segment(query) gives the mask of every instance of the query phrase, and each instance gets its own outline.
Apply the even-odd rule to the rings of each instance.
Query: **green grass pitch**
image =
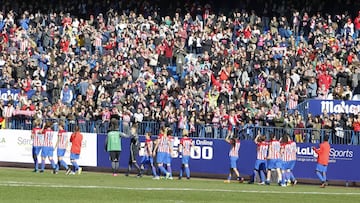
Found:
[[[193,178],[190,180],[165,180],[167,179],[154,180],[149,176],[145,176],[141,178],[137,178],[133,175],[127,177],[122,174],[114,178],[110,173],[102,173],[85,171],[80,175],[72,175],[66,176],[64,171],[60,171],[57,175],[52,174],[50,170],[45,171],[45,173],[34,173],[29,169],[7,168],[0,168],[0,202],[14,202],[18,203],[25,202],[45,202],[49,203],[64,202],[94,203],[115,202],[152,202],[156,203],[165,202],[169,203],[196,202],[260,202],[264,203],[279,202],[306,202],[317,203],[344,202],[348,203],[355,202],[359,202],[360,196],[360,188],[327,186],[327,188],[321,188],[317,185],[305,185],[299,184],[295,186],[284,187],[280,187],[273,184],[269,186],[251,185],[244,183],[238,183],[234,182],[229,184],[223,182],[223,180]]]

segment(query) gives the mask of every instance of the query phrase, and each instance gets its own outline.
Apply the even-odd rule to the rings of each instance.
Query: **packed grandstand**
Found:
[[[225,138],[230,129],[243,139],[253,139],[259,130],[266,132],[288,132],[293,136],[298,135],[298,142],[319,142],[324,133],[331,133],[334,143],[357,144],[360,130],[360,118],[355,114],[331,114],[307,115],[297,107],[309,99],[357,100],[360,94],[359,38],[360,26],[360,12],[355,12],[350,4],[339,6],[345,10],[334,9],[329,12],[325,12],[329,5],[320,4],[314,8],[314,2],[307,1],[300,10],[296,5],[297,1],[270,1],[257,6],[244,2],[237,8],[220,11],[217,4],[187,1],[182,5],[172,2],[170,7],[162,7],[162,1],[106,1],[102,2],[80,1],[54,1],[46,7],[43,0],[25,5],[18,1],[5,1],[0,14],[0,74],[1,100],[0,105],[2,128],[32,129],[33,119],[52,120],[55,128],[60,119],[66,121],[68,130],[72,130],[75,125],[79,125],[82,132],[107,132],[110,119],[115,116],[121,120],[120,131],[128,132],[132,123],[139,123],[139,134],[149,130],[155,135],[162,124],[172,128],[176,135],[181,135],[182,129],[188,129],[192,137]]]

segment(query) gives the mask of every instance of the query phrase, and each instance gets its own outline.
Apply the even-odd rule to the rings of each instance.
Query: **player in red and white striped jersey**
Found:
[[[153,175],[154,179],[157,175],[156,173],[156,169],[153,162],[153,153],[154,145],[152,140],[151,139],[151,132],[146,132],[145,136],[145,140],[144,155],[142,159],[140,168],[143,170],[144,170],[144,165],[146,165],[146,164],[150,165]]]
[[[297,146],[295,141],[291,140],[289,134],[288,136],[288,140],[290,147],[291,150],[290,155],[290,159],[288,168],[287,172],[290,180],[293,185],[294,185],[298,182],[297,181],[295,177],[292,172],[295,166],[297,158],[296,156],[297,154]]]
[[[275,134],[270,134],[269,148],[267,160],[267,170],[268,168],[267,175],[267,179],[265,183],[268,184],[270,184],[271,176],[271,171],[276,170],[278,177],[277,177],[279,185],[280,184],[282,179],[281,170],[281,147],[280,143],[276,138]]]
[[[241,177],[237,168],[237,161],[239,157],[240,144],[240,140],[235,136],[233,136],[233,132],[232,134],[231,129],[229,129],[228,135],[225,140],[227,142],[231,145],[230,152],[229,150],[230,164],[230,171],[227,180],[223,181],[226,183],[230,183],[233,173],[237,176],[237,180],[242,183],[244,179]]]
[[[54,152],[53,138],[55,134],[55,133],[52,129],[52,122],[46,122],[46,123],[43,130],[42,129],[42,133],[44,136],[44,140],[41,154],[42,160],[41,164],[41,168],[40,172],[44,172],[45,166],[45,162],[46,158],[48,158],[50,162],[53,169],[53,172],[55,175],[56,171],[56,165],[53,159],[53,150]]]
[[[166,174],[167,179],[168,178],[170,177],[170,173],[164,168],[163,164],[166,162],[167,154],[166,155],[168,148],[169,150],[169,141],[167,135],[167,129],[164,127],[162,127],[159,135],[156,141],[155,140],[154,157],[156,153],[156,158],[159,170],[160,170],[160,172],[155,178],[155,179],[159,179],[160,173],[162,173]]]
[[[255,142],[257,146],[257,159],[255,163],[254,172],[249,183],[254,183],[256,173],[258,173],[260,178],[260,183],[258,183],[262,185],[265,184],[265,172],[267,169],[268,143],[264,140],[266,140],[266,138],[263,134],[262,136],[260,133],[256,136],[255,141]]]
[[[69,140],[69,136],[67,132],[64,129],[64,123],[60,121],[59,126],[58,137],[56,145],[57,151],[58,163],[56,169],[56,173],[57,173],[61,165],[62,166],[65,168],[67,176],[71,171],[71,170],[66,163],[63,158],[65,154],[68,144]]]
[[[291,158],[291,146],[289,142],[288,141],[288,135],[286,134],[284,134],[281,139],[281,150],[282,168],[281,166],[282,174],[282,179],[281,184],[282,186],[286,186],[286,182],[287,183],[289,178],[286,172],[289,166],[289,162]]]
[[[39,120],[35,120],[34,122],[34,126],[35,126],[32,130],[31,134],[32,144],[32,154],[34,162],[34,172],[38,172],[38,166],[39,168],[38,160],[38,156],[40,153],[42,148],[43,142],[43,137],[42,132],[41,134],[42,128],[40,127],[41,121]]]
[[[191,153],[191,149],[194,145],[192,139],[188,137],[188,131],[189,130],[185,129],[183,131],[183,138],[181,138],[180,143],[179,151],[181,156],[182,161],[182,165],[180,170],[179,179],[183,178],[182,177],[183,172],[185,171],[185,172],[187,179],[190,179],[189,158],[190,160]]]
[[[168,148],[166,154],[167,152],[167,156],[164,164],[166,164],[166,169],[170,174],[169,179],[173,179],[172,174],[171,161],[172,163],[172,155],[174,143],[173,131],[169,128],[167,131],[168,142],[169,142]]]

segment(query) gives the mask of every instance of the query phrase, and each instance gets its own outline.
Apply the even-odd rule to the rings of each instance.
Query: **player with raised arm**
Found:
[[[184,171],[187,179],[190,179],[190,173],[189,162],[191,153],[191,149],[194,145],[194,144],[191,138],[188,137],[188,131],[189,130],[185,129],[183,131],[183,136],[180,141],[179,151],[179,155],[181,155],[182,163],[182,164],[179,175],[179,179],[182,179],[183,173]]]
[[[149,165],[151,168],[152,173],[154,179],[157,175],[156,173],[156,169],[154,165],[153,156],[154,143],[153,142],[151,139],[151,134],[150,132],[146,132],[145,135],[145,142],[144,151],[144,155],[141,161],[141,165],[140,167],[143,171],[145,167],[145,165]]]
[[[278,176],[277,179],[279,185],[281,185],[282,176],[281,171],[281,148],[280,143],[276,138],[275,134],[271,134],[270,137],[268,153],[267,162],[267,167],[268,169],[267,174],[267,178],[265,182],[265,184],[269,185],[270,183],[271,178],[271,174],[273,170],[276,170]]]
[[[155,142],[154,154],[154,158],[156,153],[156,160],[158,167],[160,171],[160,174],[159,174],[153,179],[159,179],[159,177],[161,174],[161,173],[166,174],[166,178],[168,178],[170,177],[170,173],[165,169],[163,164],[166,162],[167,155],[166,153],[168,149],[169,145],[169,141],[167,137],[167,131],[163,126],[162,128],[159,135]]]
[[[50,162],[53,170],[54,175],[55,173],[56,175],[56,165],[53,159],[53,154],[54,150],[53,139],[55,133],[54,132],[52,129],[52,122],[48,121],[49,122],[46,122],[44,127],[42,131],[43,137],[44,135],[44,140],[41,154],[42,160],[41,164],[41,168],[40,173],[44,172],[45,168],[45,163],[47,157]]]
[[[240,144],[240,140],[236,136],[232,136],[233,133],[230,130],[226,138],[225,137],[225,141],[229,143],[231,146],[229,153],[230,163],[230,169],[229,174],[227,180],[223,181],[226,183],[230,183],[233,175],[234,172],[238,180],[241,184],[244,180],[244,178],[240,177],[239,170],[238,172],[237,165],[237,161],[239,157]]]
[[[39,120],[35,120],[34,123],[34,127],[31,132],[32,146],[32,155],[34,162],[34,171],[32,172],[38,172],[39,165],[38,161],[38,157],[41,151],[43,145],[44,139],[44,137],[42,133],[42,128],[40,127],[41,123],[41,121]]]
[[[60,166],[62,166],[64,167],[66,171],[66,175],[68,175],[71,171],[70,167],[68,167],[67,163],[63,160],[67,148],[69,139],[68,134],[64,129],[64,123],[62,122],[59,123],[58,137],[56,145],[57,151],[58,162],[55,173],[58,173]]]
[[[265,183],[265,172],[267,169],[267,158],[268,148],[268,144],[266,141],[266,137],[263,135],[262,135],[259,133],[256,137],[254,141],[257,146],[257,158],[255,162],[254,171],[249,182],[250,184],[255,182],[255,178],[256,174],[258,174],[260,179],[259,185],[264,185]]]

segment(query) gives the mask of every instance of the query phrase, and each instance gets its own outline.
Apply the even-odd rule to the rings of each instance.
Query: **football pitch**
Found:
[[[30,169],[8,168],[0,168],[0,202],[46,202],[50,203],[61,202],[77,202],[82,203],[103,202],[172,202],[176,203],[189,202],[264,202],[268,203],[273,202],[314,202],[318,203],[325,202],[359,202],[360,196],[360,188],[328,186],[327,188],[319,188],[319,185],[307,185],[297,184],[296,186],[280,187],[274,184],[269,186],[262,186],[255,184],[238,183],[234,182],[229,184],[217,179],[203,179],[193,178],[189,180],[184,179],[180,180],[175,179],[171,180],[162,179],[158,180],[153,180],[151,176],[145,176],[141,178],[136,178],[135,174],[127,177],[122,174],[114,178],[110,173],[89,172],[85,171],[80,175],[70,175],[66,176],[64,171],[60,171],[57,175],[52,174],[50,169],[42,173],[33,173]]]

